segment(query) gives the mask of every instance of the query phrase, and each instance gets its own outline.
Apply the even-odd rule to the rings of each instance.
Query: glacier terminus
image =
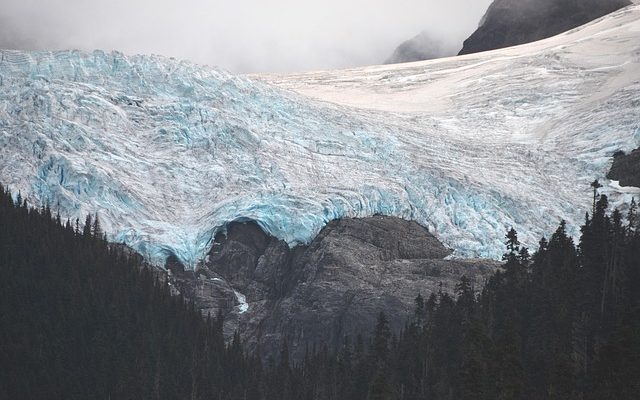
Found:
[[[0,181],[34,205],[48,204],[66,220],[97,213],[109,239],[127,244],[158,265],[173,254],[188,267],[195,268],[211,247],[214,236],[233,221],[255,221],[267,232],[293,245],[307,243],[332,219],[380,214],[418,221],[461,257],[501,257],[504,232],[515,226],[522,242],[532,246],[564,218],[575,230],[590,207],[589,183],[597,178],[616,205],[639,193],[604,179],[615,151],[629,151],[640,146],[640,5],[633,5],[569,32],[542,41],[501,50],[415,63],[282,75],[236,76],[214,68],[158,56],[129,56],[119,53],[68,51],[48,52],[0,51]]]

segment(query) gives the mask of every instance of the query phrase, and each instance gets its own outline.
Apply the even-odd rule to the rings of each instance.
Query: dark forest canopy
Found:
[[[640,229],[634,201],[625,217],[615,210],[608,214],[607,196],[598,196],[591,215],[587,214],[578,245],[567,235],[564,221],[549,239],[541,239],[538,250],[530,254],[518,241],[516,230],[507,231],[504,269],[490,278],[480,292],[463,276],[454,295],[440,292],[425,299],[417,295],[415,313],[401,332],[391,332],[383,313],[369,339],[347,338],[338,354],[330,354],[325,348],[310,348],[303,362],[291,365],[285,341],[281,353],[265,360],[244,353],[237,334],[232,343],[224,344],[221,317],[204,317],[181,296],[172,296],[166,282],[137,256],[105,241],[95,217],[84,221],[62,221],[47,207],[35,210],[14,202],[6,189],[0,188],[0,398],[59,399],[341,399],[640,399]]]
[[[194,306],[180,296],[171,296],[169,287],[138,257],[118,246],[110,246],[104,239],[95,218],[88,217],[84,227],[80,221],[63,222],[46,207],[39,210],[15,204],[3,188],[0,195],[0,299],[0,399],[145,399],[236,398],[229,393],[251,391],[251,374],[259,374],[260,363],[244,357],[237,342],[224,346],[221,318],[203,318]]]

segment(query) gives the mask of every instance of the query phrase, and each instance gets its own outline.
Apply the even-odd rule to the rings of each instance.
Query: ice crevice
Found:
[[[640,62],[640,6],[632,6],[595,23],[545,41],[492,52],[427,62],[281,76],[235,76],[213,68],[157,56],[127,56],[120,53],[67,51],[49,52],[0,51],[0,181],[36,205],[47,203],[64,217],[83,220],[87,213],[98,213],[109,239],[125,243],[160,265],[172,253],[188,268],[194,268],[209,252],[214,235],[232,221],[254,220],[268,233],[293,245],[310,242],[329,220],[382,214],[413,220],[425,226],[460,256],[500,258],[505,229],[515,226],[523,243],[534,246],[543,234],[550,234],[562,218],[575,230],[590,206],[589,182],[600,177],[614,204],[623,204],[633,193],[604,179],[615,150],[629,151],[640,146],[640,69],[629,67]]]

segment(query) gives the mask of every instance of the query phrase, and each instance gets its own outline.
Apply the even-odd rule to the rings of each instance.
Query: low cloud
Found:
[[[203,0],[108,0],[4,0],[0,12],[0,48],[33,50],[82,49],[118,50],[128,54],[160,54],[221,67],[237,73],[260,72],[283,72],[337,68],[381,63],[391,54],[397,45],[424,30],[432,33],[434,38],[452,47],[461,46],[462,42],[476,27],[491,0],[451,0],[447,2],[432,0],[401,0],[395,1],[367,0],[326,0],[322,2],[307,2],[284,0],[207,1]]]

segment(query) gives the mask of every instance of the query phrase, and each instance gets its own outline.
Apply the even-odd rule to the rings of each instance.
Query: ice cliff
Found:
[[[292,244],[309,242],[328,221],[338,218],[382,214],[414,220],[425,226],[460,256],[500,257],[505,229],[515,225],[525,243],[533,244],[563,217],[576,227],[590,204],[588,182],[605,176],[613,152],[640,146],[640,9],[635,5],[591,24],[585,28],[547,41],[500,51],[422,63],[274,77],[239,77],[208,67],[156,56],[128,56],[118,53],[0,51],[0,180],[34,204],[48,203],[65,218],[83,218],[85,214],[97,212],[110,239],[125,242],[156,263],[173,253],[189,267],[194,267],[209,249],[213,235],[232,221],[255,220],[267,232]],[[606,189],[624,197],[624,188],[610,186]]]

